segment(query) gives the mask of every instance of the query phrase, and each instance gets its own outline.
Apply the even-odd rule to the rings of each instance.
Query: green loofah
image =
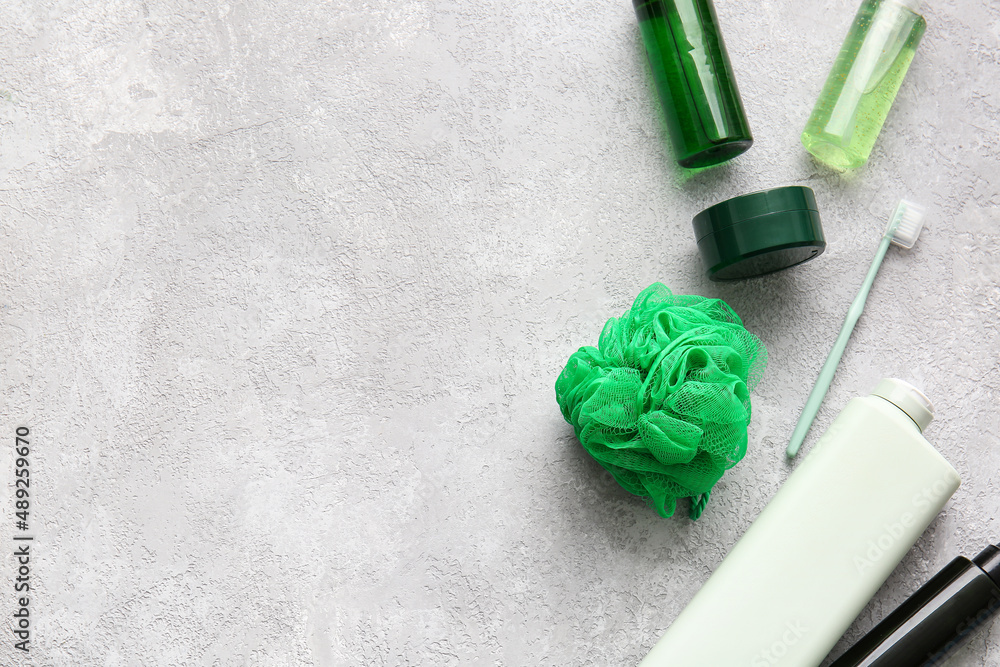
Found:
[[[690,518],[699,518],[714,484],[746,455],[747,428],[751,415],[749,393],[761,377],[766,361],[766,351],[760,340],[744,328],[738,315],[723,300],[675,294],[658,282],[640,293],[629,312],[606,322],[597,347],[583,347],[573,354],[556,382],[556,396],[564,418],[572,425],[581,444],[628,492],[645,497],[662,517],[674,515],[677,498],[691,498]]]

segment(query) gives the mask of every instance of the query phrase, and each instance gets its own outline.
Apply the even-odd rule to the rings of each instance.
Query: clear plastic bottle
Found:
[[[926,28],[926,21],[918,13],[920,0],[864,0],[824,86],[801,137],[804,147],[822,163],[839,170],[847,170],[863,165],[869,157]]]
[[[642,662],[639,667],[817,667],[959,486],[960,476],[921,434],[933,416],[931,405],[921,392],[899,379],[883,379],[871,396],[852,399],[806,458],[793,473],[700,590]]]
[[[712,0],[632,0],[674,148],[676,161],[683,168],[703,168],[722,163],[748,150],[753,140],[725,46]]]

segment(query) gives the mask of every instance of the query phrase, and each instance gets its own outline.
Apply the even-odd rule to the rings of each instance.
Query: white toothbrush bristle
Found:
[[[892,243],[906,249],[912,248],[915,244],[924,224],[926,209],[918,203],[903,199],[898,205],[893,217],[895,229],[893,233]]]

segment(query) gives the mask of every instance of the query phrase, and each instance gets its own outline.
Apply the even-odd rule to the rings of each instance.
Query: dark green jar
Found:
[[[679,166],[687,168],[702,168],[725,162],[749,149],[753,141],[711,0],[632,0]]]
[[[734,280],[767,274],[797,265],[816,257],[824,251],[826,243],[814,194],[810,188],[802,186],[786,186],[739,196],[711,206],[694,217],[693,224],[697,244],[709,278],[714,281]]]

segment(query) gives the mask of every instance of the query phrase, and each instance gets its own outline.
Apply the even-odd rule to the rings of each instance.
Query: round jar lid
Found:
[[[822,253],[826,245],[814,194],[810,188],[801,186],[789,186],[744,195],[718,203],[695,216],[693,222],[696,239],[710,279],[718,281],[752,277],[784,269],[809,260]]]

